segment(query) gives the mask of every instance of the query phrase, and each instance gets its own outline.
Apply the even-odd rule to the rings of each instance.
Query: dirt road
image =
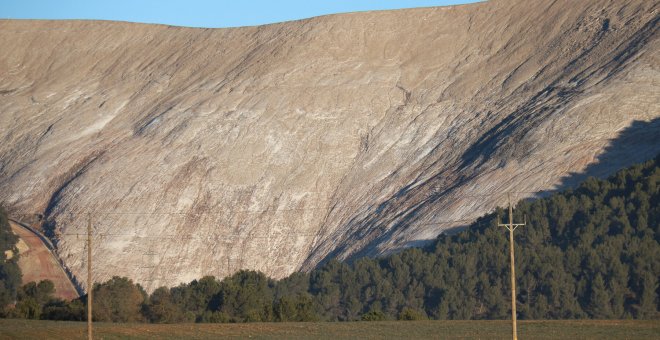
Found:
[[[48,279],[54,283],[56,291],[54,296],[67,300],[75,299],[79,296],[73,284],[61,266],[58,260],[49,249],[42,239],[35,233],[13,221],[10,221],[10,225],[14,233],[19,236],[20,240],[18,245],[20,257],[19,260],[19,266],[23,275],[23,284],[32,281],[37,282],[41,280]]]

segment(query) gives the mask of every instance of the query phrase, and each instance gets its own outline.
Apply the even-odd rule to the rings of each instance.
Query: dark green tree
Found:
[[[116,322],[137,322],[143,320],[142,310],[146,295],[139,285],[135,285],[130,279],[115,276],[107,282],[94,285],[93,313],[93,317],[95,321]]]
[[[8,305],[16,301],[18,291],[21,285],[22,279],[22,275],[18,264],[19,254],[16,245],[18,241],[18,237],[13,233],[9,224],[8,217],[5,209],[0,205],[0,317],[8,314]]]

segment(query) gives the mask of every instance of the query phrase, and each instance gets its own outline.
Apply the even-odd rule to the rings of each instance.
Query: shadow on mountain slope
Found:
[[[571,173],[561,179],[560,183],[556,185],[556,190],[562,190],[575,187],[589,177],[605,178],[613,174],[622,168],[651,159],[660,153],[660,117],[647,122],[643,121],[635,121],[621,132],[598,157],[596,161],[587,167],[584,171],[577,173]],[[550,191],[539,193],[539,196],[544,196],[550,193]]]
[[[651,159],[660,153],[660,117],[649,121],[635,121],[629,126],[621,131],[617,137],[612,139],[610,143],[591,165],[581,172],[572,173],[562,178],[553,190],[541,191],[537,193],[537,197],[548,196],[554,192],[576,187],[587,178],[591,176],[599,178],[605,178],[615,173],[620,169]],[[349,262],[364,256],[374,256],[380,244],[386,241],[396,232],[396,228],[405,227],[400,223],[397,227],[392,228],[375,238],[360,250],[345,259]],[[341,254],[344,248],[338,247],[327,255],[319,264],[320,265]],[[400,248],[421,246],[433,240],[414,240]],[[466,226],[459,226],[445,231],[447,233],[453,233],[462,230]],[[412,215],[405,219],[412,223],[420,217]],[[372,215],[368,222],[375,223],[378,218]],[[357,237],[366,236],[357,231],[353,236]],[[433,200],[428,200],[431,205]],[[416,210],[420,209],[419,205]]]

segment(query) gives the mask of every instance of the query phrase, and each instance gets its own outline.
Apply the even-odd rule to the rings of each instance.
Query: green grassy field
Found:
[[[263,339],[277,338],[298,339],[368,339],[391,338],[423,339],[427,338],[442,339],[510,339],[510,321],[419,321],[403,322],[387,321],[381,322],[307,323],[260,323],[238,324],[182,324],[164,325],[142,324],[119,324],[101,323],[95,324],[95,339],[102,339],[200,339],[224,337],[233,337]],[[583,320],[585,321],[521,321],[518,326],[520,339],[660,339],[660,322],[656,320],[633,321],[629,320],[618,321]],[[82,322],[70,322],[15,320],[0,319],[0,339],[82,339],[86,337],[86,324]]]

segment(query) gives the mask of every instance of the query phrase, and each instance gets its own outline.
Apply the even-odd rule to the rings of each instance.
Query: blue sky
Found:
[[[419,7],[440,6],[474,2],[474,0],[310,0],[246,0],[240,1],[204,0],[46,0],[0,0],[0,18],[10,19],[90,19],[113,20],[197,27],[226,27],[247,26],[293,20],[334,13]]]

